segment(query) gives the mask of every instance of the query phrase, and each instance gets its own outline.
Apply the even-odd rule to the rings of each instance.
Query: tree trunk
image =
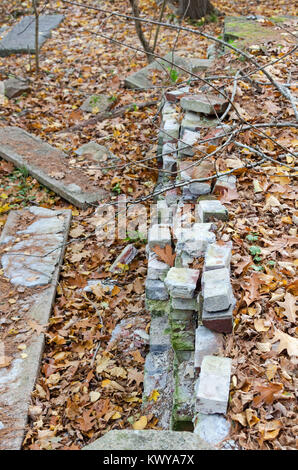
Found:
[[[215,9],[209,0],[179,0],[179,14],[182,16],[188,17],[192,19],[199,19],[209,14],[214,13]]]

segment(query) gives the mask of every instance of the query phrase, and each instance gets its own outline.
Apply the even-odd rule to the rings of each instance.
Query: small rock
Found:
[[[169,291],[171,296],[174,297],[190,299],[194,297],[194,295],[197,285],[200,274],[199,270],[190,269],[186,268],[180,268],[172,267],[167,274],[165,280],[165,284]]]
[[[116,259],[109,269],[110,272],[120,272],[123,270],[117,265],[126,265],[130,264],[133,259],[135,258],[138,253],[138,251],[133,244],[129,244],[124,248],[120,254]]]
[[[29,92],[31,89],[28,82],[26,80],[22,80],[17,78],[10,78],[6,80],[5,79],[4,84],[5,96],[10,99],[15,98],[21,95],[26,92]]]
[[[204,114],[209,115],[213,115],[222,114],[226,109],[228,105],[228,101],[222,97],[212,94],[199,94],[197,95],[190,95],[181,99],[180,103],[182,108],[186,110]]]
[[[83,111],[93,113],[95,114],[107,111],[111,108],[113,102],[109,96],[104,94],[102,95],[93,95],[87,98],[84,102],[80,108]]]

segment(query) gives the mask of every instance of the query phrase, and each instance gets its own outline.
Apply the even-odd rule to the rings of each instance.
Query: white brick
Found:
[[[205,263],[204,268],[207,272],[207,270],[211,270],[223,268],[229,268],[231,259],[232,249],[232,242],[222,243],[218,243],[209,244],[206,251],[205,258]]]
[[[203,302],[203,308],[209,312],[215,312],[224,310],[228,309],[232,302],[233,298],[233,294],[231,285],[230,280],[230,274],[228,269],[224,268],[208,271],[204,271],[202,278],[202,292],[204,301]]]
[[[195,347],[195,368],[200,369],[203,358],[207,355],[214,355],[218,354],[223,346],[223,339],[222,334],[216,333],[201,325],[196,328]]]
[[[186,129],[186,130],[183,131],[178,144],[178,156],[192,156],[195,154],[196,150],[197,149],[193,148],[199,140],[200,138],[200,133]]]
[[[198,380],[196,392],[196,408],[200,413],[209,414],[225,414],[228,406],[231,371],[231,366],[232,362],[230,358],[210,356],[205,356],[202,362],[200,376]]]
[[[195,270],[186,268],[178,268],[172,267],[167,274],[167,276],[165,279],[165,284],[168,289],[171,296],[174,297],[190,299],[193,298],[196,288],[200,273],[199,270]]]
[[[204,201],[200,201],[196,208],[197,209],[197,213],[198,219],[200,222],[206,222],[210,221],[211,217],[219,220],[228,220],[228,212],[224,205],[221,204],[220,201],[216,200],[202,200]]]
[[[150,249],[152,250],[156,246],[163,248],[167,245],[171,245],[171,234],[169,229],[169,225],[165,224],[155,224],[151,226],[148,232],[148,244]]]
[[[148,261],[148,265],[147,278],[150,279],[158,279],[164,282],[164,278],[165,278],[167,273],[170,268],[170,266],[162,261],[160,261],[156,253],[154,252],[150,252],[149,255]]]

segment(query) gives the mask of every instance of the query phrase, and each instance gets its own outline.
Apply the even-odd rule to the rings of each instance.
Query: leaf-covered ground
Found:
[[[149,332],[150,320],[144,306],[144,281],[146,274],[145,242],[141,239],[133,240],[140,253],[122,274],[113,276],[117,285],[110,293],[102,289],[83,293],[87,280],[110,278],[109,267],[129,240],[118,240],[110,244],[100,244],[92,234],[96,225],[95,206],[83,211],[71,206],[26,174],[0,159],[0,228],[4,226],[9,210],[35,204],[50,208],[71,207],[73,216],[70,239],[78,239],[67,246],[55,303],[47,335],[47,343],[30,410],[30,418],[24,449],[77,449],[111,429],[136,428],[159,428],[154,416],[141,416],[143,368],[147,349],[144,332]],[[267,128],[266,135],[258,136],[248,129],[237,139],[247,146],[258,146],[279,163],[268,161],[253,169],[237,171],[237,193],[226,192],[222,199],[229,209],[230,220],[219,229],[220,238],[233,241],[232,277],[237,303],[234,332],[226,337],[225,354],[233,359],[234,367],[228,416],[232,423],[232,437],[243,449],[294,449],[297,432],[295,382],[297,338],[295,298],[298,287],[295,278],[297,266],[297,213],[294,180],[294,159],[291,153],[285,154],[277,142],[293,153],[298,146],[295,128]],[[157,176],[157,163],[152,159],[146,166],[133,163],[155,154],[158,120],[152,120],[158,109],[157,105],[131,111],[124,115],[75,130],[67,130],[91,117],[78,110],[85,98],[93,94],[108,93],[116,108],[136,102],[159,101],[161,94],[160,87],[146,92],[126,90],[123,86],[124,77],[146,64],[144,56],[101,37],[97,33],[101,33],[132,46],[139,47],[133,22],[52,0],[44,12],[64,12],[66,18],[41,50],[41,73],[36,77],[34,58],[27,55],[0,58],[0,81],[12,75],[30,78],[31,92],[13,100],[7,100],[0,110],[0,125],[15,125],[35,134],[67,152],[76,159],[74,152],[81,144],[94,140],[107,147],[124,162],[117,170],[91,171],[89,175],[110,191],[115,200],[119,193],[135,197],[147,196],[153,190]],[[264,84],[264,77],[260,71],[252,75],[253,82],[238,81],[235,102],[239,113],[248,123],[295,120],[292,106],[274,88]],[[270,15],[294,14],[294,5],[274,1],[250,2],[219,1],[213,2],[223,14]],[[208,41],[185,33],[161,29],[157,53],[163,55],[175,46],[205,58]],[[255,54],[261,65],[275,60],[288,52],[293,45],[285,33],[278,42],[274,41],[265,48],[255,48]],[[242,69],[246,74],[253,71],[251,64],[240,60],[238,55],[227,52],[216,64],[213,75],[231,75],[231,71]],[[30,2],[2,0],[0,10],[0,23],[9,25],[28,12]],[[255,156],[246,148],[241,152],[232,144],[217,157],[221,168],[238,167],[240,158],[245,163],[255,162]],[[295,83],[295,56],[290,55],[270,67],[275,78],[284,84],[290,79]],[[207,24],[184,21],[184,25],[199,28],[217,37],[222,34],[223,16]],[[156,19],[159,11],[153,0],[141,0],[141,13]],[[101,2],[101,8],[129,13],[128,1]],[[22,330],[6,311],[9,322],[5,334],[15,334],[19,343],[23,343]],[[214,85],[233,88],[233,80],[218,79]],[[225,122],[236,124],[240,118],[232,111]],[[175,21],[173,11],[168,7],[164,19]],[[154,32],[148,25],[147,31],[153,38]],[[38,324],[31,327],[38,334]],[[88,0],[84,4],[95,4]]]

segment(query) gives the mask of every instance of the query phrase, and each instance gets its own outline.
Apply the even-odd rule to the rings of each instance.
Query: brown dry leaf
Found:
[[[108,373],[112,375],[117,377],[126,378],[127,376],[127,372],[124,368],[120,367],[113,367],[113,368],[108,370]]]
[[[134,430],[142,430],[146,428],[147,424],[147,418],[146,416],[142,416],[139,420],[134,423],[132,427],[133,427]]]
[[[267,404],[272,404],[275,398],[274,395],[279,392],[283,390],[283,384],[279,383],[270,383],[270,384],[266,386],[262,385],[256,386],[255,389],[261,394],[254,397],[253,402],[255,406],[257,406],[264,402]]]
[[[246,416],[247,422],[250,428],[252,427],[259,422],[259,418],[258,418],[256,413],[255,410],[249,408],[245,410],[245,414]]]
[[[96,362],[96,372],[99,374],[107,369],[107,368],[115,363],[116,362],[110,359],[110,358],[97,355]]]
[[[144,284],[141,278],[136,278],[136,279],[133,284],[133,288],[136,293],[138,294],[142,294],[144,291]]]
[[[284,298],[284,302],[277,302],[279,306],[285,309],[284,314],[290,322],[295,323],[296,321],[296,314],[297,308],[296,303],[296,299],[291,293],[287,292]]]
[[[81,416],[76,420],[79,425],[80,430],[84,432],[90,431],[92,428],[94,424],[95,417],[90,415],[92,411],[93,410],[84,410]]]
[[[77,238],[84,234],[85,232],[85,228],[79,225],[78,226],[70,230],[69,234],[71,238]]]
[[[245,412],[240,412],[242,413],[237,413],[231,414],[231,418],[235,421],[239,422],[242,426],[247,426],[247,420]]]
[[[264,423],[266,424],[260,423],[258,427],[261,434],[263,440],[271,440],[276,438],[277,437],[282,426],[282,424],[280,420],[274,420]]]
[[[249,279],[245,286],[246,293],[243,300],[246,302],[247,306],[248,306],[260,297],[259,288],[259,287],[262,283],[257,273],[253,273],[251,277]]]
[[[46,329],[46,325],[41,325],[34,320],[28,320],[28,324],[32,330],[36,331],[36,332],[38,336],[42,333],[45,333]]]
[[[298,356],[298,339],[294,338],[287,334],[277,329],[275,329],[275,333],[273,338],[270,342],[275,343],[279,340],[279,344],[276,349],[279,355],[282,351],[286,349],[289,356]]]
[[[154,252],[158,255],[161,260],[167,264],[172,267],[174,266],[174,262],[176,255],[177,254],[173,253],[172,248],[170,245],[166,245],[165,249],[158,246],[155,246],[153,249]]]
[[[272,380],[274,377],[277,371],[277,366],[278,365],[270,363],[272,364],[268,364],[268,366],[266,368],[266,375],[268,379],[268,380]]]
[[[245,271],[245,268],[249,266],[249,264],[252,264],[253,262],[251,256],[246,256],[242,257],[242,259],[243,260],[238,263],[237,264],[237,269],[235,269],[235,274],[239,275],[242,274],[243,271]]]
[[[254,326],[256,330],[256,331],[260,332],[264,332],[269,330],[270,326],[270,323],[268,326],[268,321],[267,321],[263,319],[255,319],[254,322]]]
[[[129,369],[128,374],[128,383],[136,382],[137,387],[138,386],[142,383],[144,379],[144,375],[143,371],[138,371],[137,369],[133,368],[134,369]]]
[[[144,363],[145,361],[143,357],[142,357],[140,352],[139,350],[135,350],[135,351],[129,353],[133,356],[133,357],[136,362],[140,363]]]

